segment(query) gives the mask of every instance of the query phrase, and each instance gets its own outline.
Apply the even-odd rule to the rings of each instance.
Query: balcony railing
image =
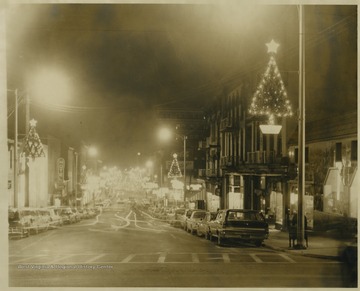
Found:
[[[252,164],[271,164],[276,162],[276,155],[275,151],[268,151],[270,152],[262,151],[257,151],[253,152],[248,152],[247,155],[247,163]]]
[[[213,147],[217,147],[217,145],[216,138],[212,136],[213,137],[207,137],[206,140],[206,147],[208,148]]]
[[[213,177],[217,176],[217,169],[215,168],[209,168],[211,169],[206,169],[206,176],[209,177]]]
[[[230,167],[239,166],[241,163],[241,158],[238,156],[225,156],[220,158],[220,166],[223,167]]]

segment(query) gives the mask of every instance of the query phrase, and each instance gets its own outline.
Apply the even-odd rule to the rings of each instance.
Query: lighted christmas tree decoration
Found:
[[[249,111],[250,114],[254,115],[263,116],[284,117],[292,116],[293,114],[291,106],[279,71],[275,59],[275,55],[277,51],[279,45],[273,40],[267,44],[268,50],[269,55],[270,53],[270,59],[265,73],[252,99],[252,102]]]
[[[182,177],[182,175],[178,162],[177,157],[177,153],[173,154],[173,160],[171,165],[170,168],[168,175],[169,178],[177,178]]]
[[[30,121],[30,129],[24,140],[24,152],[26,157],[30,157],[33,159],[40,157],[45,157],[44,149],[38,134],[36,131],[36,127],[37,121],[33,119],[31,120]]]

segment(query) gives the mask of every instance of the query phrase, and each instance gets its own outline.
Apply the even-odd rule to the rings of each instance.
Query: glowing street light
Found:
[[[88,152],[89,156],[94,157],[96,157],[98,153],[97,149],[95,147],[91,146],[90,148],[89,146]]]
[[[27,88],[33,97],[42,102],[54,104],[58,103],[61,101],[69,99],[72,94],[72,88],[70,79],[66,73],[62,71],[58,68],[42,68],[33,75],[29,76],[27,83]]]
[[[166,141],[170,139],[172,135],[171,131],[167,128],[161,128],[159,131],[159,136],[160,140]]]
[[[15,128],[14,151],[14,202],[14,206],[18,207],[18,106],[21,99],[25,99],[25,132],[28,133],[30,129],[30,94],[42,103],[48,103],[52,104],[56,103],[60,100],[68,99],[71,95],[71,87],[70,80],[65,73],[55,69],[47,68],[31,74],[27,79],[26,84],[26,90],[21,93],[20,94],[18,89],[10,90],[15,92]],[[28,173],[26,169],[26,177]]]

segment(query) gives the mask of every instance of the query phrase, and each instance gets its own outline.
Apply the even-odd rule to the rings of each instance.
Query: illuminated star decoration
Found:
[[[276,54],[277,52],[277,50],[279,46],[279,44],[277,44],[272,38],[271,42],[270,42],[265,45],[268,47],[268,53],[272,53]]]
[[[253,115],[263,116],[284,117],[292,116],[293,115],[290,103],[279,71],[275,59],[275,54],[279,45],[272,40],[270,43],[266,44],[268,48],[268,53],[270,53],[270,59],[265,73],[252,99],[252,102],[250,106],[249,113]]]
[[[37,132],[36,131],[36,127],[37,121],[33,119],[29,122],[30,124],[30,128],[29,132],[26,136],[24,142],[24,152],[26,157],[30,157],[34,160],[36,158],[41,157],[45,157],[45,155],[41,141]]]
[[[38,122],[34,119],[33,119],[29,121],[30,126],[32,127],[36,127],[37,123]]]

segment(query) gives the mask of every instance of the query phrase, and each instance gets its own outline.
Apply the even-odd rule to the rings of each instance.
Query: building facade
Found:
[[[158,156],[158,165],[155,166],[159,169],[157,176],[161,179],[163,177],[163,181],[159,181],[158,185],[165,187],[171,187],[167,178],[167,174],[173,161],[173,153],[176,153],[179,167],[182,174],[184,174],[184,159],[185,161],[185,178],[181,178],[186,186],[186,197],[187,201],[201,205],[202,202],[195,202],[199,200],[205,201],[205,191],[202,190],[205,186],[204,182],[199,175],[200,170],[205,168],[205,148],[200,144],[199,146],[199,140],[203,140],[206,135],[206,122],[204,118],[204,111],[200,110],[162,108],[157,110],[156,117],[159,128],[166,127],[170,129],[175,139],[169,142],[167,147],[163,146],[163,149]]]
[[[276,121],[283,126],[279,134],[263,134],[258,126],[265,122],[248,114],[248,105],[249,93],[242,84],[230,92],[219,97],[207,110],[208,136],[205,141],[206,155],[206,168],[201,172],[206,184],[206,190],[210,197],[219,197],[219,208],[241,208],[256,209],[264,212],[270,221],[280,228],[286,228],[289,216],[292,212],[297,210],[297,188],[298,184],[297,169],[298,152],[297,147],[297,130],[289,137],[287,133],[287,119]],[[349,112],[348,114],[328,119],[306,123],[306,142],[305,173],[306,179],[304,205],[309,227],[314,227],[314,217],[319,212],[331,213],[342,216],[357,218],[357,199],[358,187],[357,158],[357,112]]]
[[[281,120],[283,127],[279,135],[271,135],[263,134],[259,127],[263,120],[249,116],[247,100],[249,95],[246,86],[240,85],[229,93],[219,97],[209,109],[207,118],[209,129],[209,135],[206,140],[207,158],[205,172],[206,188],[208,193],[219,197],[220,204],[218,208],[244,208],[262,210],[270,219],[274,219],[277,212],[278,223],[282,225],[285,219],[285,213],[289,180],[294,177],[294,165],[290,164],[287,156],[286,139],[286,120]],[[275,199],[278,201],[275,207],[271,208],[272,204],[270,202]]]
[[[357,170],[357,153],[358,149],[357,138],[357,112],[353,111],[341,116],[332,116],[331,118],[310,122],[306,124],[306,187],[308,195],[313,197],[314,205],[314,210],[331,214],[356,218],[358,213],[357,206],[357,201],[359,177]],[[297,147],[297,132],[295,132],[294,137],[289,140],[289,155],[292,162],[297,163],[298,148]],[[291,192],[292,198],[292,207],[296,207],[297,192],[294,186],[298,181],[290,181],[290,188],[295,190]]]

